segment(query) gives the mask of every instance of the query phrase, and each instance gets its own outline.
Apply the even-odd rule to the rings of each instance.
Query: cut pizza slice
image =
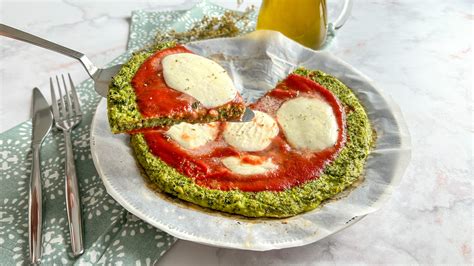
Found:
[[[122,68],[114,78],[110,86],[108,97],[108,117],[112,133],[132,132],[176,124],[181,122],[200,123],[218,121],[237,120],[241,118],[245,110],[245,104],[225,69],[215,62],[207,58],[195,54],[182,46],[170,44],[164,44],[154,52],[143,52],[135,54]]]

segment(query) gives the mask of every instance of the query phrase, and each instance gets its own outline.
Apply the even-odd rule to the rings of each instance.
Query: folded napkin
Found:
[[[93,82],[89,79],[77,86],[84,114],[82,122],[74,130],[72,135],[78,180],[80,189],[84,224],[84,233],[85,251],[83,255],[73,259],[70,247],[64,192],[64,173],[65,149],[61,132],[53,129],[42,144],[41,161],[43,192],[43,250],[42,263],[47,264],[78,264],[113,263],[128,265],[152,265],[176,242],[175,238],[144,222],[127,211],[108,195],[94,166],[91,155],[89,141],[91,120],[100,98],[94,91]],[[26,264],[28,260],[28,195],[30,171],[32,158],[30,146],[31,136],[31,121],[27,121],[5,132],[0,135],[0,265]],[[132,15],[128,49],[138,49],[152,40],[158,30],[163,31],[174,29],[178,31],[187,30],[205,15],[216,16],[223,14],[227,9],[204,1],[188,10],[157,12],[133,11]],[[121,56],[110,64],[123,62],[127,56]]]

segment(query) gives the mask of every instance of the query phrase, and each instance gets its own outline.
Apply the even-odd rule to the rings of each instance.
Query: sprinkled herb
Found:
[[[204,16],[201,21],[195,23],[193,27],[187,31],[183,32],[179,32],[172,30],[164,33],[159,31],[155,38],[155,43],[160,43],[172,41],[179,43],[184,43],[192,41],[222,37],[234,37],[244,33],[255,30],[251,27],[249,27],[250,22],[252,21],[251,16],[255,10],[255,6],[250,6],[243,12],[227,11],[220,17],[214,17]]]

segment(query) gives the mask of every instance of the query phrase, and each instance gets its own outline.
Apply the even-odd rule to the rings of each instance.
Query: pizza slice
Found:
[[[236,120],[241,118],[245,110],[245,104],[225,69],[215,62],[207,58],[194,54],[183,46],[168,43],[162,45],[154,52],[143,52],[135,54],[122,68],[111,83],[108,96],[108,117],[112,133],[136,132],[146,129],[172,125],[182,122],[195,123],[201,123],[217,121]]]

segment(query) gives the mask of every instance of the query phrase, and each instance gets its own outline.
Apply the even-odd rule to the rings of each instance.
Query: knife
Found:
[[[42,222],[42,195],[41,180],[40,157],[40,150],[42,142],[52,127],[53,118],[50,107],[46,100],[38,88],[33,88],[33,97],[32,110],[33,114],[32,123],[32,140],[31,145],[33,156],[30,180],[29,201],[29,210],[28,214],[29,220],[29,246],[30,262],[33,264],[38,263],[41,257]]]

